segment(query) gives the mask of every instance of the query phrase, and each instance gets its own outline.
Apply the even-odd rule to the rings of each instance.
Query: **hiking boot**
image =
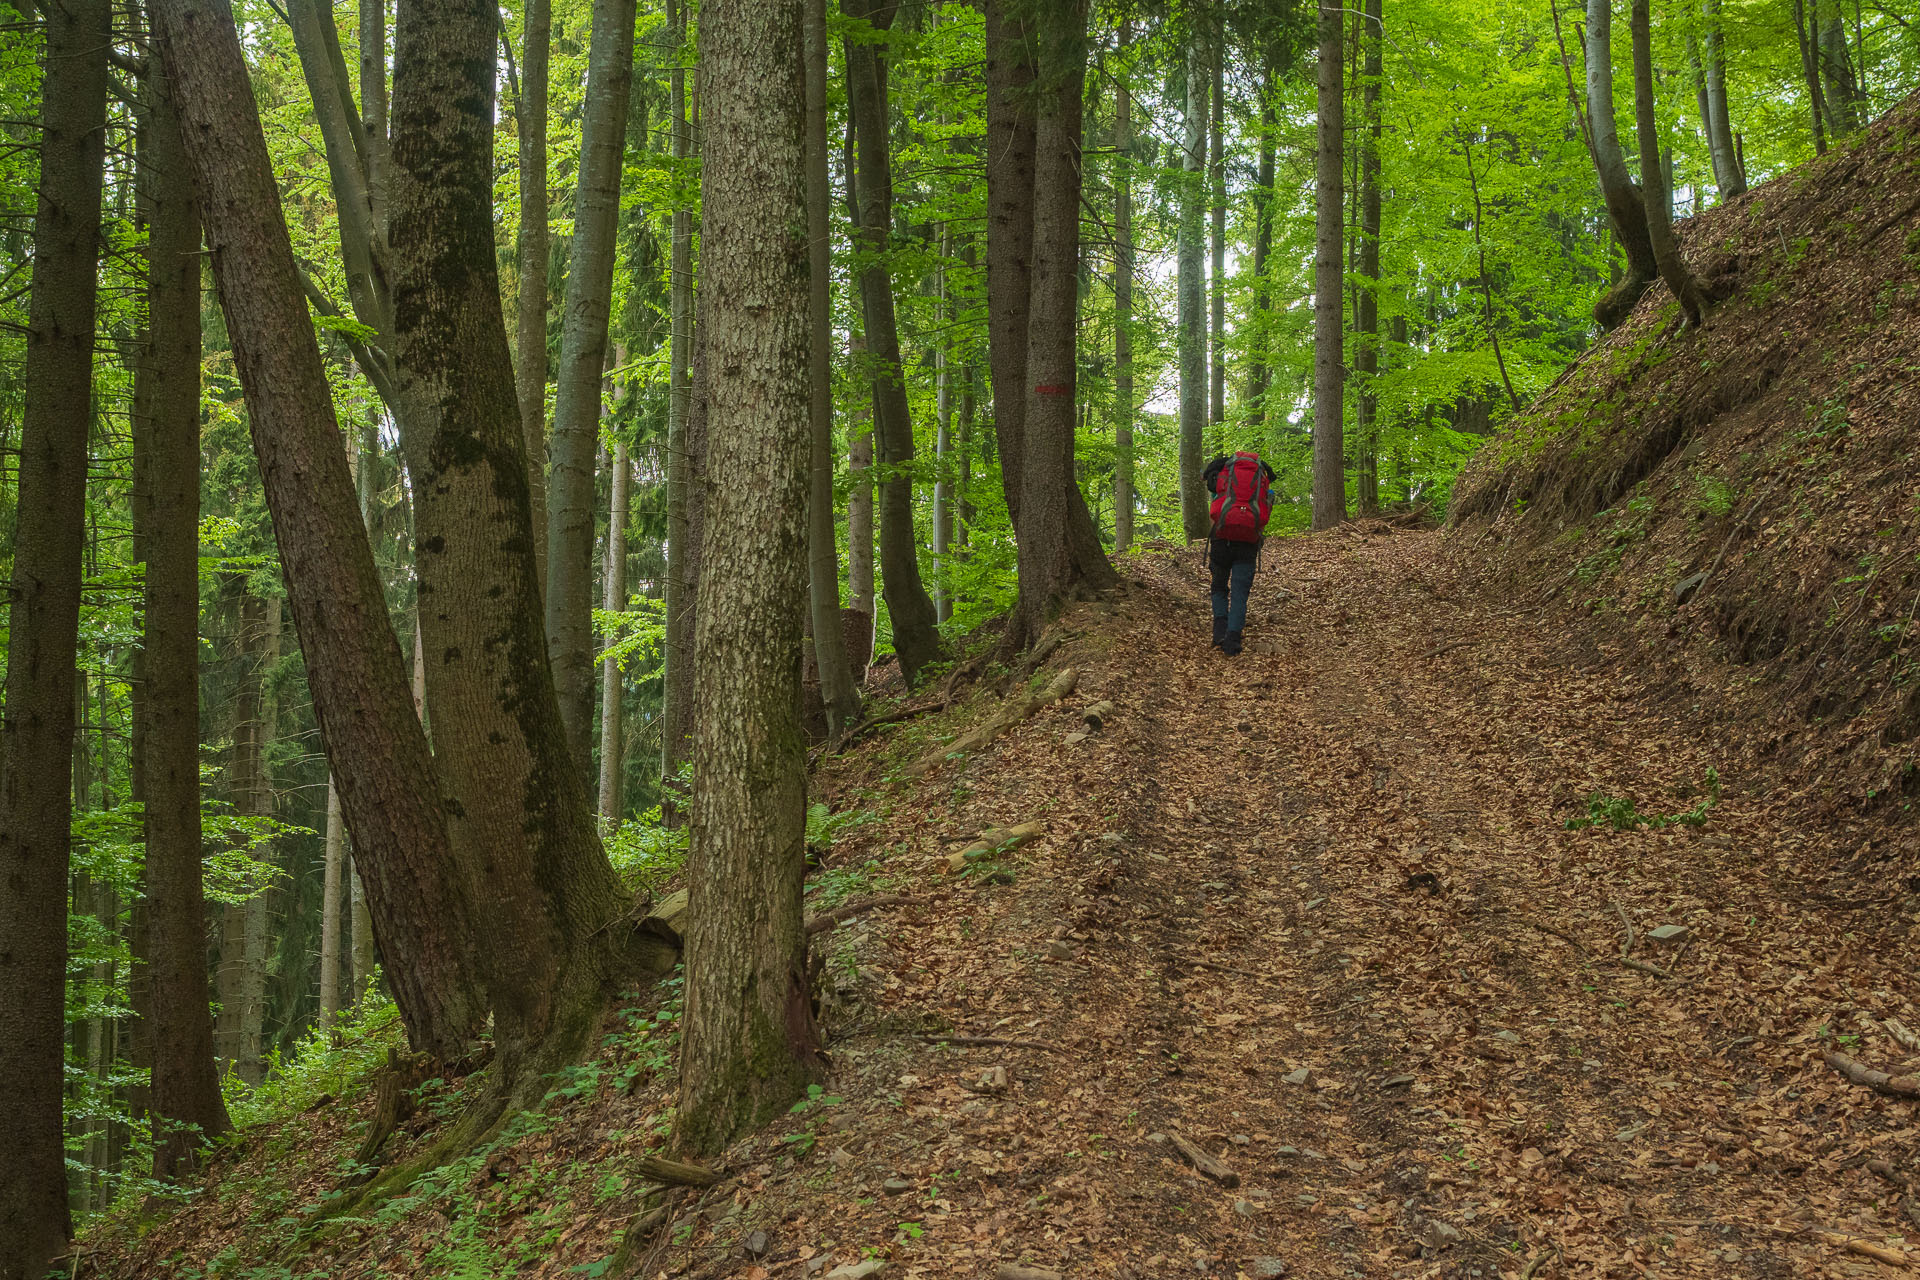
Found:
[[[1213,626],[1212,647],[1218,648],[1222,646],[1228,633],[1225,618],[1216,616],[1213,620]]]
[[[1220,646],[1227,656],[1237,656],[1242,652],[1243,644],[1242,631],[1227,631]]]

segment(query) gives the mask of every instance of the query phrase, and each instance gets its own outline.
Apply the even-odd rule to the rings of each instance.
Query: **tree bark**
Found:
[[[1261,133],[1255,194],[1256,218],[1252,265],[1253,313],[1249,345],[1247,399],[1249,426],[1263,427],[1267,418],[1265,400],[1271,376],[1268,360],[1268,317],[1271,307],[1266,275],[1272,251],[1277,122],[1274,102],[1277,75],[1271,55],[1263,66],[1261,96]]]
[[[882,474],[879,481],[881,589],[888,608],[894,647],[909,685],[944,654],[935,608],[920,575],[914,521],[912,464],[915,453],[888,262],[891,247],[893,208],[886,60],[877,44],[849,41],[846,50],[851,114],[857,138],[859,216],[854,232],[867,259],[858,272],[871,363],[876,445]],[[884,32],[897,12],[892,0],[843,0],[843,13]]]
[[[199,728],[199,485],[200,481],[201,243],[197,198],[165,69],[155,59],[146,76],[139,157],[147,231],[148,327],[136,378],[133,420],[135,559],[143,564],[143,638],[136,660],[133,752],[145,826],[144,911],[136,953],[137,983],[145,992],[146,1051],[151,1071],[147,1105],[153,1131],[154,1177],[166,1181],[192,1172],[202,1143],[231,1129],[214,1066],[206,961],[199,767]]]
[[[610,317],[624,151],[633,62],[636,0],[594,0],[588,74],[552,430],[549,476],[545,608],[547,651],[568,747],[583,779],[590,777],[594,686],[592,607],[595,487],[594,472]]]
[[[1688,324],[1704,324],[1707,303],[1680,251],[1671,221],[1669,197],[1662,167],[1655,108],[1650,36],[1649,0],[1632,0],[1631,18],[1637,139],[1640,152],[1641,186],[1648,230],[1659,272],[1679,302]]]
[[[548,185],[548,146],[551,27],[551,0],[526,0],[523,12],[523,40],[516,121],[518,136],[519,227],[517,239],[516,388],[526,452],[530,507],[536,538],[536,568],[544,588],[547,556],[546,441],[546,388],[548,373],[548,277],[551,246]],[[363,4],[384,6],[385,0],[363,0]]]
[[[1730,122],[1726,84],[1726,66],[1719,0],[1703,0],[1702,11],[1705,27],[1702,39],[1705,111],[1704,116],[1716,186],[1722,203],[1746,192],[1747,186]]]
[[[1217,10],[1210,25],[1211,98],[1208,185],[1211,197],[1209,285],[1211,310],[1209,329],[1210,372],[1209,413],[1214,449],[1227,450],[1226,417],[1225,244],[1227,201],[1224,152],[1225,76],[1225,21]]]
[[[382,586],[367,542],[331,407],[331,394],[304,301],[245,64],[230,13],[214,0],[157,0],[154,9],[161,62],[173,84],[233,349],[319,725],[330,757],[367,894],[391,968],[390,981],[414,1047],[446,1059],[456,1058],[485,1015],[485,1002],[471,976],[471,935],[464,880],[453,872],[440,783],[409,699],[405,666],[387,616]]]
[[[1818,61],[1829,136],[1838,138],[1857,129],[1861,123],[1859,90],[1846,35],[1840,0],[1814,0],[1815,20],[1812,35]]]
[[[10,1091],[0,1119],[0,1280],[36,1280],[66,1249],[71,1234],[62,1116],[75,668],[86,517],[85,488],[93,408],[92,385],[111,9],[105,0],[71,0],[48,6],[40,129],[40,158],[11,572],[5,714],[0,720],[0,972],[0,1074]]]
[[[937,620],[944,623],[951,615],[951,602],[947,587],[952,523],[949,478],[952,448],[952,341],[949,328],[954,322],[949,298],[947,264],[951,252],[950,231],[943,225],[939,234],[937,250],[940,265],[935,268],[935,315],[939,333],[935,340],[933,353],[936,387],[936,424],[935,471],[932,500],[933,595]]]
[[[1203,176],[1207,142],[1208,86],[1203,21],[1199,5],[1190,0],[1187,19],[1190,25],[1186,54],[1185,123],[1176,272],[1179,379],[1179,472],[1183,530],[1188,541],[1206,537],[1210,527],[1207,496],[1202,480],[1207,393],[1204,242],[1201,218]]]
[[[840,609],[838,549],[835,536],[832,365],[830,201],[827,126],[828,41],[825,0],[805,0],[805,66],[806,194],[808,242],[809,392],[809,471],[808,526],[809,588],[815,662],[831,741],[836,741],[861,718],[862,704],[848,656]]]
[[[449,797],[447,829],[486,933],[477,958],[493,1008],[502,1082],[530,1082],[540,1062],[584,1048],[606,986],[657,968],[665,957],[644,950],[645,935],[617,924],[631,902],[600,846],[583,774],[545,664],[525,461],[499,292],[492,218],[495,8],[478,0],[419,0],[400,9],[395,35],[392,222],[395,359],[402,396],[420,410],[400,426],[414,497],[416,573],[433,741]],[[557,595],[561,568],[556,555],[548,568]]]
[[[268,675],[279,659],[278,603],[244,591],[237,600],[235,657],[241,670],[232,707],[231,744],[227,767],[227,791],[236,815],[271,818],[275,810],[265,769],[265,754],[275,723],[274,702],[267,687]],[[222,1076],[230,1072],[249,1084],[257,1086],[262,1077],[261,1038],[264,1015],[269,883],[255,880],[245,902],[226,904],[221,911],[220,960],[215,979],[221,1010],[214,1027],[214,1052]]]
[[[1808,26],[1804,0],[1793,0],[1793,10],[1801,56],[1802,74],[1808,95],[1812,132],[1816,155],[1824,155],[1827,148],[1825,122],[1826,112],[1823,99],[1816,46]]]
[[[1133,435],[1134,391],[1132,342],[1134,265],[1132,218],[1132,107],[1129,58],[1132,34],[1131,18],[1122,16],[1119,34],[1119,51],[1115,67],[1115,196],[1114,219],[1115,249],[1114,297],[1115,313],[1115,464],[1113,485],[1115,553],[1123,553],[1133,545],[1134,445]]]
[[[1010,0],[995,0],[985,6],[986,68],[986,163],[988,186],[987,295],[990,379],[993,393],[995,444],[1001,465],[1002,488],[1010,519],[1017,521],[1021,499],[1033,238],[1035,120],[1030,93],[1035,71],[1026,26]]]
[[[1593,158],[1603,198],[1616,240],[1628,260],[1625,276],[1594,307],[1596,322],[1609,331],[1625,319],[1658,272],[1647,223],[1646,203],[1631,176],[1619,140],[1614,100],[1611,37],[1612,0],[1588,0],[1585,44],[1587,108],[1592,132]]]
[[[731,495],[735,518],[710,525],[707,555],[728,558],[729,573],[703,579],[698,614],[701,700],[696,719],[686,998],[677,1139],[695,1153],[717,1152],[744,1130],[782,1113],[823,1068],[806,979],[803,914],[805,746],[797,714],[805,583],[810,381],[803,109],[801,0],[708,0],[701,23],[700,94],[708,108],[703,259],[711,310],[704,341],[710,370],[726,370],[726,392],[708,405],[715,474],[753,474],[758,482]]]
[[[1363,129],[1359,167],[1358,279],[1355,298],[1355,370],[1359,383],[1356,395],[1356,484],[1358,509],[1362,516],[1378,515],[1380,507],[1378,480],[1378,399],[1374,385],[1379,371],[1379,336],[1378,309],[1381,210],[1380,165],[1382,70],[1382,0],[1366,0],[1365,15],[1361,23],[1364,54],[1362,99]]]
[[[624,767],[623,730],[624,681],[617,662],[610,658],[601,663],[600,756],[598,778],[598,812],[604,830],[614,830],[621,822],[624,810],[623,795]],[[613,450],[608,529],[603,578],[603,609],[609,612],[625,610],[627,603],[626,563],[627,557],[626,529],[631,465],[625,440],[616,440]]]
[[[1312,476],[1312,528],[1328,529],[1343,521],[1347,515],[1343,453],[1344,381],[1344,292],[1342,287],[1344,188],[1343,157],[1344,131],[1344,11],[1337,0],[1319,0],[1318,96],[1316,162],[1316,236],[1314,326],[1315,335]]]
[[[319,1028],[331,1034],[337,1025],[341,1006],[341,950],[343,883],[345,860],[345,841],[344,824],[337,790],[330,775],[327,786],[326,822],[324,837],[323,884],[319,970]]]
[[[674,780],[688,756],[694,674],[693,611],[698,548],[692,534],[693,484],[698,467],[689,428],[691,368],[695,298],[691,259],[692,215],[688,208],[676,207],[671,216],[669,399],[668,412],[666,637],[662,701],[662,811],[668,826],[679,825],[684,797],[676,793]],[[681,58],[686,35],[685,0],[667,0],[668,31],[672,44],[670,82],[671,147],[676,160],[686,160],[692,147]]]

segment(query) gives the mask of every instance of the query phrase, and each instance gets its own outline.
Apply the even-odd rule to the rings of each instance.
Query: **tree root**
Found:
[[[1058,702],[1071,693],[1077,680],[1077,669],[1069,667],[1061,671],[1040,693],[1027,692],[1016,699],[1009,699],[1009,705],[987,722],[949,744],[928,754],[908,767],[904,772],[911,777],[923,777],[946,762],[951,756],[977,750],[1048,705]]]

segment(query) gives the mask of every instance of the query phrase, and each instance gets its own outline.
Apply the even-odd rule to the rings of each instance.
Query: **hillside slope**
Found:
[[[870,906],[818,942],[833,1079],[789,1118],[727,1152],[716,1187],[662,1194],[645,1163],[671,1126],[674,991],[636,993],[593,1061],[562,1074],[542,1111],[517,1118],[503,1138],[363,1217],[303,1236],[305,1217],[353,1177],[381,1074],[363,1076],[283,1120],[238,1135],[202,1190],[168,1217],[111,1221],[87,1242],[87,1280],[543,1276],[995,1280],[1299,1277],[1864,1276],[1920,1238],[1920,1198],[1903,1191],[1917,1142],[1909,1105],[1851,1083],[1821,1060],[1822,1049],[1895,1070],[1920,1051],[1920,984],[1906,952],[1916,898],[1864,909],[1809,875],[1850,845],[1850,830],[1805,822],[1788,799],[1750,787],[1718,734],[1648,702],[1634,670],[1570,664],[1563,639],[1480,589],[1478,571],[1434,533],[1349,529],[1270,542],[1256,583],[1248,652],[1231,662],[1207,650],[1200,556],[1162,548],[1127,560],[1124,597],[1070,615],[1040,684],[1077,672],[1076,689],[987,746],[947,759],[954,738],[1003,704],[988,690],[950,713],[904,721],[822,767],[815,789],[844,819],[810,899]],[[464,1081],[423,1081],[390,1160],[456,1114]],[[983,831],[1031,823],[1039,833],[968,859],[961,851]]]
[[[1453,518],[1477,549],[1490,552],[1507,590],[1525,599],[1577,604],[1633,663],[1654,667],[1668,697],[1738,728],[1828,807],[1906,807],[1920,792],[1914,745],[1920,734],[1920,202],[1920,98],[1914,98],[1820,160],[1694,220],[1682,230],[1688,257],[1723,299],[1701,331],[1682,331],[1672,294],[1656,283],[1627,323],[1598,344],[1478,458],[1456,485]]]

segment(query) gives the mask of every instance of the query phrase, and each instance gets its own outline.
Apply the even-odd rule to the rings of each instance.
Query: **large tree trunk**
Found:
[[[1129,57],[1132,33],[1131,18],[1122,17],[1119,35],[1119,56],[1116,63],[1115,176],[1115,264],[1114,287],[1115,323],[1115,393],[1114,552],[1126,552],[1133,542],[1134,488],[1134,449],[1133,432],[1134,392],[1132,343],[1134,264],[1132,221],[1132,131]]]
[[[326,822],[323,851],[323,886],[319,967],[319,1028],[330,1034],[334,1032],[342,1005],[341,950],[345,856],[345,831],[337,790],[330,775],[327,784]]]
[[[847,502],[848,550],[848,607],[866,613],[871,620],[875,611],[874,518],[874,489],[872,475],[874,452],[869,402],[857,400],[849,411],[849,472],[851,483]],[[851,361],[858,367],[865,359],[864,335],[856,328],[849,340]]]
[[[1327,530],[1347,518],[1343,451],[1344,383],[1344,292],[1342,288],[1344,188],[1343,159],[1344,133],[1344,10],[1336,0],[1319,0],[1316,174],[1315,330],[1312,477],[1312,528]]]
[[[68,891],[76,654],[84,540],[96,307],[96,252],[100,221],[111,9],[106,0],[71,0],[49,6],[42,94],[39,171],[10,595],[5,714],[0,720],[0,998],[0,1078],[9,1084],[0,1120],[0,1280],[35,1280],[66,1250],[71,1231],[62,1129]]]
[[[1703,114],[1716,184],[1722,203],[1745,193],[1747,184],[1730,121],[1726,85],[1726,69],[1720,0],[1703,0],[1702,11],[1705,28],[1702,39],[1705,110]]]
[[[1086,58],[1086,7],[1084,1],[1038,7],[1033,29],[1039,54],[1034,96],[1037,108],[1033,240],[1020,511],[1015,523],[1019,571],[1019,604],[1002,644],[1012,650],[1036,638],[1068,598],[1113,585],[1118,579],[1097,545],[1075,537],[1070,502],[1078,496],[1074,465],[1078,320],[1079,224],[1082,185],[1081,131]]]
[[[546,450],[546,410],[549,244],[548,141],[551,22],[551,0],[526,0],[523,12],[523,42],[516,121],[518,136],[519,228],[516,247],[517,293],[515,360],[517,394],[527,458],[528,487],[533,524],[537,570],[544,585],[547,559]],[[385,0],[362,0],[383,7]]]
[[[443,1058],[457,1058],[487,1011],[471,966],[471,914],[450,854],[441,786],[409,698],[405,666],[388,620],[382,587],[363,528],[332,408],[332,399],[295,265],[246,67],[231,15],[217,0],[157,0],[154,8],[160,55],[176,93],[186,149],[197,180],[206,229],[314,704],[389,967],[389,979],[414,1047]]]
[[[191,1171],[203,1142],[231,1128],[214,1066],[207,971],[198,752],[199,730],[199,547],[201,299],[202,260],[197,198],[165,69],[156,60],[148,69],[139,156],[147,230],[148,330],[135,382],[133,531],[135,559],[143,564],[143,641],[137,653],[133,746],[145,827],[143,944],[135,955],[144,992],[154,1176],[166,1181]]]
[[[265,754],[277,719],[275,703],[267,686],[269,674],[279,659],[279,602],[243,592],[237,600],[236,655],[241,672],[232,707],[232,742],[227,769],[227,791],[236,814],[270,819],[275,814],[271,787],[265,771]],[[221,1011],[214,1028],[214,1053],[223,1075],[230,1072],[253,1086],[261,1082],[263,1066],[261,1050],[266,978],[269,884],[255,881],[245,902],[226,904],[221,912],[220,959],[215,980]]]
[[[542,1061],[584,1049],[606,982],[629,979],[672,960],[646,947],[646,935],[618,923],[631,902],[600,846],[578,754],[570,748],[545,656],[524,455],[500,301],[492,220],[495,9],[472,0],[419,0],[400,9],[395,35],[392,222],[395,359],[402,396],[419,411],[400,427],[414,498],[416,569],[434,746],[449,797],[448,830],[455,855],[470,877],[488,944],[477,953],[493,1009],[503,1082],[517,1083]],[[553,580],[563,573],[557,557],[548,566]]]
[[[1803,80],[1807,91],[1813,139],[1816,155],[1824,155],[1827,148],[1825,122],[1826,113],[1822,94],[1817,53],[1812,34],[1808,27],[1805,0],[1793,0],[1793,10],[1801,58]]]
[[[951,231],[943,225],[939,233],[936,250],[940,265],[936,267],[934,284],[936,323],[939,329],[933,352],[936,388],[936,423],[935,468],[932,502],[933,593],[937,621],[944,622],[951,617],[951,601],[947,585],[950,572],[950,548],[952,525],[951,497],[949,476],[952,461],[953,357],[950,325],[955,323],[949,293],[947,262],[951,253]]]
[[[598,812],[605,831],[617,828],[623,817],[624,750],[623,745],[623,677],[617,662],[610,658],[601,663],[600,754],[598,784]],[[608,529],[603,576],[603,609],[609,612],[624,610],[627,606],[626,562],[627,556],[626,525],[631,465],[625,440],[618,440],[613,447]]]
[[[1030,95],[1034,72],[1027,28],[1006,0],[985,5],[986,71],[986,167],[988,188],[987,299],[990,380],[993,392],[995,443],[1001,466],[1002,488],[1010,519],[1017,521],[1021,497],[1032,254],[1035,151],[1035,119]]]
[[[1616,240],[1628,260],[1625,276],[1595,305],[1594,315],[1601,327],[1611,330],[1625,319],[1658,272],[1647,223],[1646,204],[1631,176],[1619,140],[1614,100],[1611,37],[1612,0],[1588,0],[1585,46],[1587,108],[1592,130],[1593,161]]]
[[[1204,428],[1207,405],[1206,336],[1202,185],[1207,141],[1208,76],[1202,15],[1197,5],[1189,4],[1184,119],[1185,124],[1176,269],[1179,397],[1179,462],[1182,526],[1188,541],[1209,535],[1208,499],[1202,480],[1204,461]]]
[[[871,362],[876,445],[882,472],[879,485],[881,589],[888,608],[894,646],[908,684],[916,683],[922,670],[944,656],[936,611],[920,575],[914,522],[912,464],[915,452],[887,257],[891,248],[893,208],[886,63],[879,44],[849,41],[846,50],[851,116],[857,137],[859,217],[854,231],[868,260],[859,273],[861,298]],[[884,32],[897,11],[891,0],[843,0],[843,13]]]
[[[809,388],[809,464],[808,543],[810,600],[814,652],[830,740],[837,741],[861,716],[862,705],[848,656],[840,609],[839,566],[834,519],[830,205],[827,117],[828,41],[825,0],[805,0],[806,186],[808,244]]]
[[[705,292],[712,301],[704,342],[710,371],[724,371],[725,391],[710,400],[711,463],[718,475],[754,474],[758,481],[732,495],[733,517],[710,527],[708,555],[727,558],[729,573],[704,579],[698,613],[701,702],[697,713],[686,993],[677,1135],[683,1147],[703,1153],[719,1151],[741,1132],[782,1113],[823,1067],[810,1007],[803,924],[805,745],[797,714],[806,567],[805,509],[809,439],[809,343],[802,65],[802,0],[709,0],[702,12],[700,72],[708,148],[703,173]]]
[[[1818,62],[1829,136],[1838,138],[1857,129],[1861,122],[1861,99],[1846,35],[1841,0],[1814,0],[1815,20],[1812,34]]]
[[[691,516],[696,499],[692,486],[698,466],[689,431],[694,304],[691,249],[692,217],[690,209],[677,207],[672,211],[669,298],[670,321],[665,612],[667,619],[662,701],[662,811],[668,826],[679,825],[684,798],[676,789],[676,777],[688,757],[694,675],[693,611],[698,549],[691,532]],[[683,0],[668,0],[667,33],[671,42],[670,103],[672,153],[678,161],[688,157],[691,143],[681,51],[686,36],[686,12]]]
[[[636,0],[594,0],[589,65],[551,441],[547,528],[548,558],[545,598],[546,642],[566,742],[583,779],[589,777],[594,693],[592,596],[595,519],[595,464],[610,316],[626,126],[632,74]]]
[[[1252,268],[1253,286],[1251,339],[1249,344],[1247,397],[1249,425],[1257,428],[1265,424],[1267,414],[1265,400],[1271,376],[1268,360],[1268,317],[1271,307],[1266,275],[1272,251],[1277,122],[1274,101],[1277,77],[1273,58],[1269,55],[1263,68],[1261,83],[1261,131],[1255,193],[1256,215]]]
[[[1359,216],[1355,305],[1355,372],[1360,383],[1356,395],[1356,496],[1360,515],[1371,516],[1379,512],[1377,396],[1374,385],[1379,369],[1378,295],[1380,267],[1381,190],[1380,185],[1382,0],[1366,0],[1366,15],[1361,25],[1364,54],[1363,78],[1363,133],[1359,163]]]
[[[1688,323],[1696,325],[1704,323],[1707,302],[1680,251],[1672,224],[1656,119],[1650,37],[1649,0],[1632,0],[1631,23],[1637,139],[1640,152],[1641,188],[1647,226],[1660,275],[1677,298]]]

